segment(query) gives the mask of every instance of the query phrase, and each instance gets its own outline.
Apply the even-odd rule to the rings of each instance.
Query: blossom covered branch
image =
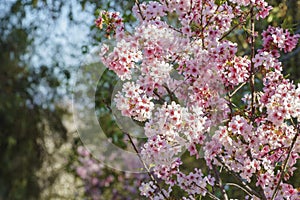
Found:
[[[113,48],[103,45],[101,52],[102,62],[126,82],[115,98],[116,105],[123,115],[145,123],[144,129],[147,140],[140,152],[142,160],[168,188],[162,195],[153,181],[140,185],[141,194],[152,199],[165,199],[172,196],[172,190],[176,186],[184,191],[182,199],[195,199],[200,196],[209,196],[216,199],[220,198],[213,193],[212,188],[219,187],[221,198],[228,199],[224,185],[229,185],[238,187],[253,199],[299,199],[299,190],[286,182],[293,175],[300,151],[300,142],[296,136],[298,130],[290,121],[300,121],[300,85],[296,86],[291,80],[284,78],[280,58],[281,52],[291,52],[296,46],[300,35],[293,35],[287,30],[270,26],[262,32],[262,47],[255,48],[255,21],[267,17],[271,8],[265,0],[230,0],[226,1],[204,0],[162,0],[143,3],[137,2],[132,11],[140,23],[129,33],[125,31],[123,21],[118,13],[102,12],[95,23],[102,29],[105,22],[107,33],[115,38],[118,43]],[[239,25],[233,25],[234,20],[250,26],[251,42],[250,55],[239,55],[237,44],[225,38]],[[184,170],[184,161],[181,157],[185,150],[197,162],[203,152],[208,170],[202,170],[201,165],[188,173]],[[226,183],[221,178],[220,173],[232,173],[237,179],[239,183]],[[233,106],[232,97],[239,101],[241,106]],[[171,23],[168,19],[169,14],[178,18]],[[261,92],[254,86],[258,83],[262,84]],[[248,81],[250,88],[244,87]],[[238,93],[242,94],[243,98],[239,99]],[[227,170],[220,171],[221,167]]]

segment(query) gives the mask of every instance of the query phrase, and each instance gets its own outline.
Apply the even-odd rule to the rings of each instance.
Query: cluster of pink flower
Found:
[[[263,0],[230,0],[230,1],[239,5],[240,6],[249,6],[251,3],[257,10],[257,14],[256,16],[257,20],[260,18],[264,19],[265,18],[269,15],[269,11],[273,8],[272,7],[268,5],[268,3]]]
[[[228,61],[225,63],[220,68],[221,73],[222,71],[222,80],[223,78],[226,85],[227,86],[235,86],[239,84],[247,81],[250,77],[250,67],[251,69],[250,63],[251,65],[250,60],[245,57],[236,57],[238,56],[234,57],[232,61]]]
[[[78,155],[80,156],[78,160],[80,164],[76,167],[76,172],[79,177],[84,181],[85,185],[85,191],[87,195],[92,197],[92,199],[96,200],[100,199],[101,192],[98,188],[98,187],[110,185],[114,178],[113,176],[108,176],[104,181],[98,178],[102,175],[104,166],[99,163],[98,164],[96,160],[91,159],[91,156],[89,152],[84,147],[80,146],[79,146],[77,150]]]
[[[107,189],[112,196],[111,199],[138,199],[138,191],[137,189],[144,179],[147,178],[144,174],[135,174],[120,172],[113,171],[109,169],[97,159],[93,157],[85,147],[79,146],[77,149],[78,162],[75,167],[76,173],[83,182],[85,189],[85,197],[94,200],[99,200],[104,198],[104,194]],[[117,188],[117,184],[121,184],[119,189]],[[123,197],[128,194],[128,198]]]
[[[254,67],[257,68],[262,67],[266,70],[268,71],[273,70],[280,72],[282,71],[282,67],[281,64],[271,53],[264,51],[259,50],[259,51],[252,60],[254,63]]]
[[[145,91],[141,90],[139,85],[137,85],[132,82],[127,82],[123,85],[122,92],[119,91],[117,95],[116,96],[115,100],[117,108],[122,111],[122,115],[125,116],[132,117],[136,120],[140,121],[144,121],[151,118],[152,110],[154,109],[154,105],[151,101],[152,97],[147,97]]]
[[[204,189],[207,187],[207,183],[210,183],[211,186],[214,186],[214,179],[210,179],[210,176],[204,176],[201,170],[196,168],[193,170],[196,172],[191,172],[187,175],[181,172],[178,173],[177,180],[177,185],[189,194],[189,195],[193,196],[196,194],[200,194],[204,196],[206,195],[207,189]]]
[[[287,159],[288,151],[297,130],[292,125],[283,124],[279,127],[276,127],[271,123],[266,120],[263,122],[258,123],[256,127],[251,124],[244,118],[236,115],[229,123],[229,127],[220,127],[210,142],[206,143],[205,150],[205,158],[209,166],[216,165],[222,166],[231,171],[237,172],[242,179],[250,183],[254,175],[256,180],[256,185],[262,188],[267,199],[271,199],[280,176],[279,169],[275,169],[278,163],[282,163]],[[282,187],[279,192],[276,199],[298,199],[299,194],[295,188],[290,184],[282,183]],[[285,181],[291,176],[296,168],[292,167],[296,163],[299,158],[299,139],[295,146],[296,148],[291,153],[288,163],[289,167],[285,175]],[[289,188],[289,190],[284,190],[284,188]]]
[[[166,15],[166,7],[158,2],[152,1],[150,1],[147,6],[145,4],[141,4],[139,8],[136,4],[133,8],[133,13],[141,20],[146,20],[148,21],[154,19],[162,17]],[[142,15],[140,15],[140,11],[141,13],[145,13],[144,19],[142,17]]]
[[[289,80],[283,78],[282,75],[275,72],[271,72],[266,75],[264,83],[264,92],[261,99],[261,103],[266,107],[268,116],[267,119],[275,125],[279,126],[283,124],[284,120],[293,118],[300,119],[300,84],[297,89]]]
[[[122,90],[115,99],[117,106],[124,116],[129,116],[141,121],[146,121],[144,129],[148,140],[141,149],[141,158],[153,171],[156,177],[164,181],[168,186],[168,190],[164,190],[154,181],[142,184],[140,188],[142,195],[154,199],[163,199],[172,195],[173,186],[177,186],[188,193],[183,199],[195,199],[198,195],[218,198],[211,192],[211,186],[218,188],[225,197],[227,195],[219,175],[219,169],[235,176],[240,187],[254,199],[285,199],[298,200],[300,195],[298,190],[290,184],[285,183],[293,174],[300,151],[299,128],[295,121],[300,119],[300,89],[282,75],[282,67],[274,50],[291,51],[297,44],[298,35],[293,36],[287,31],[270,27],[263,33],[264,47],[251,55],[241,57],[237,55],[237,44],[224,39],[231,31],[232,20],[236,17],[240,22],[248,23],[247,17],[265,18],[271,8],[264,0],[234,0],[228,1],[202,0],[187,1],[181,0],[155,1],[135,5],[133,11],[140,22],[132,33],[116,35],[117,44],[113,51],[101,54],[103,62],[122,79],[130,81],[124,84]],[[200,157],[200,151],[204,151],[204,158],[208,167],[212,173],[205,172],[198,169],[186,175],[182,170],[184,163],[180,158],[186,149],[194,160]],[[250,93],[245,96],[247,106],[240,108],[231,101],[231,97],[245,84],[249,83]],[[176,13],[180,26],[173,26],[162,20],[163,16]],[[263,90],[259,91],[254,87],[255,79],[263,79]],[[255,37],[254,31],[251,37]]]
[[[131,79],[131,74],[132,74],[131,70],[135,68],[135,64],[134,63],[139,61],[140,60],[142,55],[140,51],[137,51],[137,46],[136,42],[129,42],[122,40],[117,44],[119,48],[115,48],[113,52],[111,53],[109,57],[108,57],[104,59],[103,57],[102,61],[108,68],[112,70],[123,80],[127,79]],[[101,54],[104,55],[108,52],[108,47],[104,44]]]
[[[152,182],[154,181],[151,181],[147,183],[141,183],[143,184],[139,187],[139,191],[140,189],[142,195],[154,200],[158,200],[168,198],[170,194],[171,190],[166,191],[165,189],[161,189],[161,192],[159,193],[156,192],[157,188],[158,189],[157,185]]]
[[[300,35],[299,34],[293,35],[292,36],[288,30],[281,29],[283,28],[269,26],[267,30],[264,30],[262,34],[263,40],[263,50],[271,52],[275,57],[280,57],[279,50],[283,50],[285,53],[290,52],[295,48],[297,44],[300,37]]]

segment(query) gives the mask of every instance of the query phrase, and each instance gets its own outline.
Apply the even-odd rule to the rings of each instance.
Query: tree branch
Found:
[[[203,190],[207,192],[208,196],[210,196],[212,199],[217,200],[221,200],[219,198],[207,190],[207,189],[200,186],[196,184],[195,183],[196,186]]]
[[[298,125],[296,134],[295,135],[292,141],[292,143],[289,149],[287,158],[286,159],[283,166],[282,167],[281,174],[279,180],[272,196],[271,200],[274,200],[276,197],[279,190],[280,185],[284,177],[287,167],[288,161],[290,157],[295,144],[300,133],[300,126]]]
[[[125,134],[128,138],[131,145],[138,156],[138,157],[146,170],[149,177],[157,187],[158,188],[160,192],[166,200],[168,199],[162,190],[160,186],[155,178],[150,172],[149,168],[148,167],[140,155],[140,154],[137,148],[132,139],[131,135],[129,133],[122,130],[123,134]],[[106,105],[109,110],[112,111],[111,107],[106,103],[104,101],[103,99],[103,101]]]
[[[143,14],[141,9],[139,0],[135,0],[135,2],[138,7],[139,12],[142,19],[145,20],[145,16]]]
[[[242,190],[252,197],[254,196],[246,190],[246,189],[235,183],[227,183],[224,185],[233,186],[234,186]]]
[[[237,91],[238,93],[238,89],[239,90],[246,84],[248,83],[246,82],[244,82],[239,86],[231,93],[229,95],[230,99]]]
[[[222,196],[224,200],[228,200],[228,196],[227,195],[223,184],[221,179],[220,174],[216,166],[213,166],[213,168],[216,180],[218,183],[219,187],[221,191]]]
[[[264,199],[258,192],[253,189],[248,185],[244,182],[242,178],[234,172],[230,170],[230,168],[224,163],[222,161],[219,157],[215,158],[223,165],[226,171],[233,175],[236,179],[238,181],[243,185],[241,186],[240,184],[239,186],[244,188],[244,190],[248,191],[248,193],[252,194],[257,197],[261,199]]]
[[[252,6],[251,9],[250,13],[251,17],[250,21],[251,25],[251,35],[250,39],[251,47],[251,52],[250,59],[251,63],[250,80],[251,98],[251,118],[253,122],[255,115],[254,98],[255,100],[254,94],[255,96],[255,79],[254,64],[253,59],[255,55],[255,19],[254,10],[254,6]]]
[[[138,150],[132,139],[131,135],[127,132],[123,131],[123,132],[129,139],[130,143],[134,149],[139,158],[146,170],[148,175],[150,178],[158,188],[165,199],[168,199],[162,190],[160,186],[154,176],[151,174],[149,169],[144,161],[140,155]]]

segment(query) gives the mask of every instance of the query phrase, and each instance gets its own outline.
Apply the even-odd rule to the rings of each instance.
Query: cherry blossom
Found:
[[[175,186],[186,192],[181,199],[195,199],[200,196],[208,196],[219,199],[212,191],[212,186],[218,189],[226,200],[226,188],[222,183],[219,173],[231,174],[236,178],[240,188],[247,192],[247,198],[258,199],[299,199],[299,188],[295,188],[287,182],[296,169],[295,164],[299,161],[300,145],[298,136],[300,131],[297,123],[300,119],[300,85],[296,86],[293,81],[284,77],[282,64],[279,60],[281,50],[286,54],[295,48],[300,37],[280,28],[270,26],[262,32],[262,46],[257,48],[254,43],[250,42],[251,50],[244,55],[239,55],[238,44],[226,39],[228,35],[240,26],[233,26],[233,19],[253,29],[253,23],[267,17],[271,8],[265,0],[235,0],[225,1],[203,0],[186,1],[180,0],[163,0],[138,3],[134,6],[133,12],[139,21],[131,32],[125,32],[120,19],[115,14],[101,13],[110,19],[107,26],[110,32],[115,30],[115,37],[117,44],[110,50],[105,45],[101,54],[102,62],[122,79],[126,81],[114,100],[122,115],[144,122],[144,130],[147,140],[140,150],[140,158],[145,164],[152,179],[140,186],[141,195],[154,199],[164,199],[170,197]],[[203,152],[207,170],[196,169],[185,173],[183,155],[185,151],[196,164]],[[259,39],[255,31],[251,30],[250,40]],[[97,26],[103,28],[103,16],[96,21]],[[165,17],[169,15],[178,16],[172,23]],[[87,174],[80,168],[77,172],[84,178]],[[236,105],[236,101],[244,102]]]
[[[282,28],[269,26],[267,30],[264,30],[262,34],[263,40],[263,44],[264,50],[266,50],[270,51],[278,57],[279,56],[278,51],[282,49],[285,53],[290,52],[295,48],[297,44],[300,37],[300,35],[299,34],[291,35],[289,31],[287,30],[283,30]]]
[[[147,97],[144,91],[140,89],[140,86],[135,84],[131,82],[127,82],[123,85],[122,92],[119,91],[117,95],[116,96],[115,101],[118,109],[121,110],[123,115],[125,116],[132,117],[137,120],[140,121],[145,121],[145,120],[150,118],[151,116],[151,112],[154,108],[154,106],[153,102],[151,102],[152,97]]]

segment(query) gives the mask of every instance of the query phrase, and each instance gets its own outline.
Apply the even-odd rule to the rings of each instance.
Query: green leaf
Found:
[[[227,0],[215,0],[215,4],[219,5],[219,6],[225,3]]]

